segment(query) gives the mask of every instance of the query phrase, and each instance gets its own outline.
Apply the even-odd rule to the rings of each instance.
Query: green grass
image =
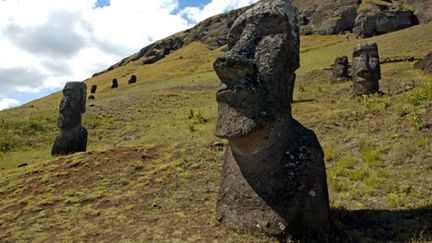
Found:
[[[203,44],[194,43],[169,55],[159,62],[149,65],[133,63],[88,80],[88,85],[97,84],[96,100],[88,102],[83,124],[89,131],[89,152],[54,158],[48,154],[56,133],[56,123],[60,94],[54,94],[19,108],[0,112],[0,241],[38,241],[42,242],[73,241],[140,241],[144,242],[181,241],[272,242],[276,239],[229,231],[218,225],[214,215],[223,152],[211,146],[217,139],[214,134],[217,107],[214,94],[220,82],[212,70],[212,61],[222,50],[209,51]],[[379,242],[418,242],[432,240],[430,231],[432,196],[431,174],[432,138],[429,130],[432,78],[412,68],[412,63],[395,63],[382,65],[381,89],[386,95],[365,97],[351,97],[349,82],[333,85],[328,84],[330,72],[322,69],[330,67],[336,56],[344,54],[350,56],[356,40],[342,36],[302,36],[301,65],[296,83],[295,100],[300,102],[293,103],[293,116],[316,133],[325,152],[329,188],[333,217],[337,231],[333,236],[338,242],[345,240]],[[361,41],[378,41],[381,57],[410,56],[422,56],[432,48],[432,25],[423,25]],[[138,84],[126,85],[127,80],[132,73],[138,75]],[[112,90],[108,88],[113,78],[120,80],[120,88]],[[414,81],[416,87],[410,91],[403,88]],[[21,163],[28,163],[28,167],[16,168]]]

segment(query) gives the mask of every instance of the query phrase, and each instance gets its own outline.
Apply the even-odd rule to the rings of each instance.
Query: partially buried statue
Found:
[[[353,90],[354,95],[366,95],[376,93],[379,91],[379,81],[381,78],[380,62],[377,44],[373,42],[373,43],[362,44],[358,44],[354,47],[352,68]]]
[[[229,145],[226,152],[217,204],[217,217],[219,222],[232,228],[254,232],[262,232],[272,235],[294,235],[310,232],[325,232],[329,226],[329,206],[325,167],[322,149],[314,133],[304,127],[291,117],[291,88],[294,82],[296,70],[299,66],[299,33],[297,9],[290,4],[288,0],[261,0],[236,19],[230,30],[228,37],[229,50],[215,61],[214,68],[222,84],[216,95],[218,110],[216,136],[229,140]]]
[[[340,56],[335,59],[334,68],[333,66],[332,76],[330,82],[333,83],[337,83],[344,82],[348,80],[349,80],[348,67],[349,69],[348,62],[348,57],[346,56]]]
[[[118,83],[117,79],[113,79],[112,82],[112,84],[111,89],[118,88]]]
[[[52,148],[51,155],[64,155],[73,153],[86,151],[87,141],[87,130],[81,126],[82,113],[84,113],[86,109],[86,84],[82,82],[67,82],[63,91],[64,96],[60,102],[58,123],[59,131]]]

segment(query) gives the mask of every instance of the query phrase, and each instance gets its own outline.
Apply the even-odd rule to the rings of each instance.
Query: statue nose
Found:
[[[219,78],[222,82],[228,86],[234,86],[237,81],[243,78],[252,76],[254,74],[255,66],[251,61],[243,57],[235,55],[230,54],[226,54],[216,59],[214,63],[214,68]]]

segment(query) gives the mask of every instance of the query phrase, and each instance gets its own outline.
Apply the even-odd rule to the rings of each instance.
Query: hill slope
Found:
[[[216,109],[214,93],[219,83],[212,69],[212,62],[222,51],[223,47],[211,50],[204,43],[192,42],[153,64],[144,64],[136,60],[86,81],[88,85],[97,84],[96,101],[89,101],[83,123],[89,131],[89,152],[57,158],[50,158],[49,150],[55,136],[55,125],[60,94],[54,94],[19,108],[0,112],[0,149],[0,199],[0,241],[111,241],[212,241],[245,242],[273,241],[263,236],[253,236],[227,231],[216,223],[214,211],[223,152],[224,148],[213,146]],[[351,98],[350,83],[328,85],[329,71],[323,70],[332,64],[336,55],[345,54],[350,56],[356,39],[343,36],[302,36],[301,65],[298,74],[293,115],[302,123],[315,131],[325,151],[331,202],[336,232],[331,236],[340,241],[397,241],[408,242],[432,240],[432,129],[432,78],[414,70],[409,62],[384,64],[381,85],[386,95],[363,98]],[[381,57],[412,56],[421,57],[432,49],[432,25],[420,25],[408,29],[360,41],[378,41]],[[138,75],[138,83],[134,85],[125,84],[132,73]],[[113,77],[120,81],[120,89],[109,89]],[[30,164],[21,168],[15,168],[22,163]]]

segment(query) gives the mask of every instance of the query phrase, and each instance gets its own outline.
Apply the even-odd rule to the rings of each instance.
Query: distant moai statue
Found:
[[[352,68],[353,92],[356,95],[366,95],[376,93],[379,91],[379,81],[381,78],[381,73],[379,55],[377,44],[373,42],[374,43],[361,44],[357,44],[354,49],[353,55]]]
[[[77,152],[82,152],[86,151],[87,141],[87,130],[81,126],[82,115],[86,110],[86,84],[83,82],[67,82],[63,90],[63,97],[60,103],[59,111],[58,126],[59,130],[52,148],[51,155],[65,155]]]
[[[118,83],[117,79],[113,79],[112,82],[112,84],[111,89],[118,88]]]
[[[232,228],[252,232],[261,232],[272,235],[297,234],[312,232],[318,235],[328,230],[330,223],[328,194],[323,151],[315,134],[292,118],[291,111],[292,86],[295,78],[295,72],[299,67],[299,41],[298,10],[286,0],[261,0],[237,18],[229,31],[228,38],[229,51],[216,59],[214,68],[222,84],[216,95],[218,106],[216,133],[218,137],[228,139],[229,144],[225,156],[222,172],[216,211],[218,222]]]
[[[338,56],[340,57],[336,57],[334,65],[332,72],[332,76],[330,80],[330,83],[338,83],[347,81],[350,78],[349,75],[348,71],[349,67],[348,62],[348,57],[346,56]]]
[[[128,80],[128,84],[132,84],[137,82],[137,78],[136,75],[132,75],[130,79]]]
[[[92,85],[91,88],[91,94],[95,94],[97,89],[97,85]]]

